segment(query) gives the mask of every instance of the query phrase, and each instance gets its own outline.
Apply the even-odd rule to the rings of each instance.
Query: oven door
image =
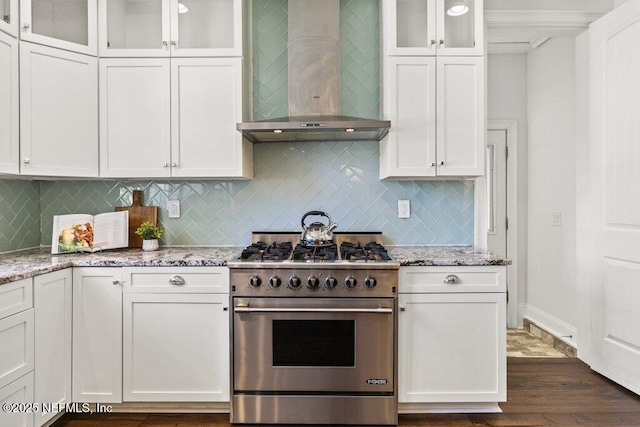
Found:
[[[364,393],[394,393],[394,353],[395,303],[393,298],[233,298],[233,368],[234,392],[341,392]]]

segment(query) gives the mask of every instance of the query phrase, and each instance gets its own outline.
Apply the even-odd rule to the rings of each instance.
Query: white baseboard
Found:
[[[526,305],[523,315],[541,328],[545,330],[567,344],[577,349],[578,347],[578,332],[576,328],[530,304],[526,304]]]

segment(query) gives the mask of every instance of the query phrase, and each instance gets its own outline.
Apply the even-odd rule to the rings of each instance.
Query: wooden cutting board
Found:
[[[157,226],[158,216],[158,206],[142,206],[142,190],[133,190],[133,201],[132,205],[127,207],[123,206],[116,207],[115,211],[129,211],[129,248],[142,248],[142,238],[135,233],[136,230],[142,222],[148,221]]]

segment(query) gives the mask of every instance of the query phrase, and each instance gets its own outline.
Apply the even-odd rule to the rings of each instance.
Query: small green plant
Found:
[[[150,240],[157,239],[161,237],[164,231],[162,227],[159,227],[151,223],[152,222],[145,221],[136,229],[135,233],[140,236],[144,240]]]

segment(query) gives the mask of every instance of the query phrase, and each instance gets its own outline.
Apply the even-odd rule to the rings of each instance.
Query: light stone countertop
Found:
[[[219,246],[215,247],[181,247],[161,248],[156,251],[146,252],[139,249],[131,249],[113,250],[91,254],[87,253],[52,255],[48,248],[12,252],[0,255],[0,285],[6,283],[55,271],[70,267],[109,267],[142,266],[177,267],[198,266],[226,266],[227,262],[238,257],[244,246]],[[472,246],[388,246],[391,257],[399,262],[401,266],[464,266],[509,265],[510,260],[477,249]]]

